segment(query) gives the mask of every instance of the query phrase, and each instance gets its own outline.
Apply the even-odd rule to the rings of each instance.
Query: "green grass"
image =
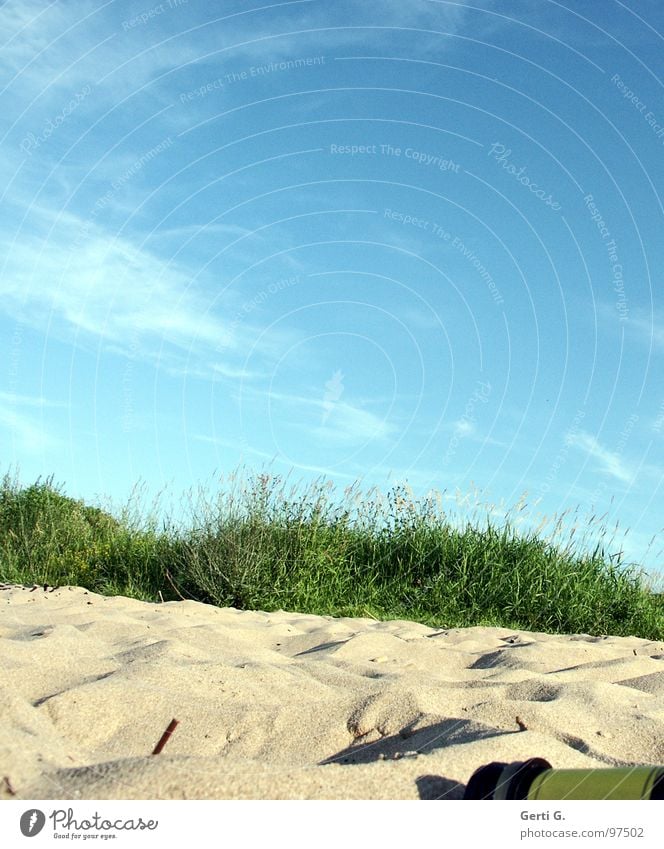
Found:
[[[120,594],[151,601],[191,598],[216,605],[269,611],[280,609],[326,615],[413,619],[436,627],[499,626],[557,633],[629,635],[664,640],[664,596],[636,565],[622,563],[622,553],[608,553],[616,537],[606,540],[607,531],[589,520],[579,542],[574,526],[565,545],[559,539],[564,517],[559,517],[550,537],[516,530],[524,504],[506,513],[503,521],[452,521],[441,493],[417,500],[406,487],[396,487],[385,495],[375,489],[363,494],[355,484],[337,499],[331,484],[316,482],[303,490],[274,475],[238,473],[232,474],[211,503],[201,493],[189,524],[176,526],[168,519],[159,524],[153,511],[145,521],[128,505],[118,515],[64,496],[50,479],[22,488],[6,474],[0,489],[0,582],[21,584],[76,585],[104,594]]]

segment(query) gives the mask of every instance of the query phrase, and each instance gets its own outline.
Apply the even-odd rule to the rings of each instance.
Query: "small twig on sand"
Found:
[[[178,720],[172,719],[167,728],[163,734],[154,750],[153,749],[152,755],[156,755],[160,753],[173,732],[178,724]]]
[[[9,776],[3,776],[3,781],[9,794],[13,796],[17,794],[11,783]]]

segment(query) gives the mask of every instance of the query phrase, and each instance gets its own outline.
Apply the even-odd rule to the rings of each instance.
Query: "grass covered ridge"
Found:
[[[405,487],[397,486],[385,495],[374,489],[363,495],[355,485],[346,489],[341,503],[333,497],[332,484],[315,483],[303,491],[275,475],[234,473],[212,503],[200,498],[201,511],[185,529],[164,521],[160,529],[153,513],[145,521],[125,507],[119,516],[64,496],[49,480],[22,489],[6,475],[0,488],[0,582],[25,584],[76,585],[104,594],[124,595],[153,602],[189,598],[217,605],[269,611],[280,609],[326,615],[412,619],[437,627],[499,626],[549,632],[629,635],[664,640],[664,597],[639,569],[622,563],[622,555],[607,554],[603,529],[594,545],[573,544],[574,529],[566,545],[532,533],[518,533],[508,511],[504,524],[450,522],[439,493],[416,500]]]

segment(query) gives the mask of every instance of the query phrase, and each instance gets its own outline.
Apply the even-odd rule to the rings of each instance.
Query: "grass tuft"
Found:
[[[576,524],[565,543],[560,539],[564,517],[553,517],[555,531],[548,537],[541,536],[542,526],[531,532],[516,531],[525,505],[521,500],[500,525],[489,518],[458,523],[443,510],[444,499],[439,492],[417,500],[406,486],[396,486],[385,495],[374,488],[363,494],[357,484],[347,488],[339,501],[331,484],[317,481],[307,487],[291,486],[281,476],[240,470],[230,476],[212,502],[200,491],[190,525],[176,527],[170,520],[159,525],[152,512],[145,521],[128,506],[118,516],[63,495],[50,479],[22,488],[6,474],[0,489],[0,580],[7,583],[82,586],[93,591],[154,601],[190,598],[217,605],[269,611],[279,609],[335,616],[368,616],[379,619],[407,618],[437,627],[500,626],[555,633],[630,635],[664,640],[664,597],[638,566],[623,563],[621,552],[609,553],[616,539],[590,520],[583,534],[576,536]]]

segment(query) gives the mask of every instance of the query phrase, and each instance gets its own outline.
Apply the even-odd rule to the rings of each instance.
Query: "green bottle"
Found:
[[[596,769],[553,769],[549,762],[541,758],[532,758],[522,762],[506,763],[494,762],[481,767],[474,772],[465,788],[464,799],[561,800],[664,800],[664,766],[656,767],[651,766]]]

